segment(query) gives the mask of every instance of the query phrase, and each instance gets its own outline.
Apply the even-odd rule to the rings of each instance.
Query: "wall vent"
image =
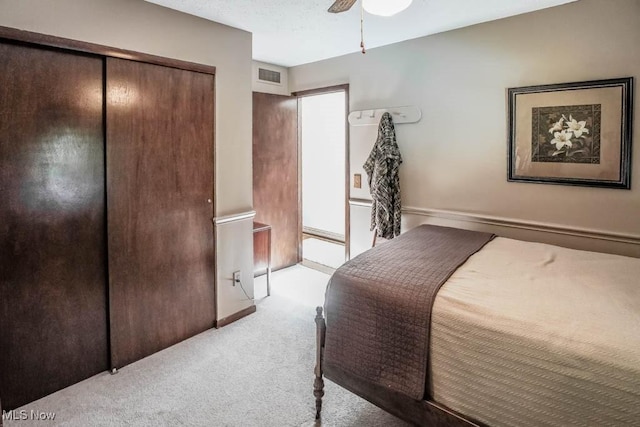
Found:
[[[281,72],[258,67],[258,80],[261,82],[273,84],[281,85]]]

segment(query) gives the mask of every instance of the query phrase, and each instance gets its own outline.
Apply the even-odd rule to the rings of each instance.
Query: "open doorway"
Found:
[[[311,267],[336,269],[349,258],[348,178],[348,128],[347,124],[348,104],[348,85],[334,87],[297,93],[298,99],[299,134],[299,170],[301,202],[301,246],[303,262]]]

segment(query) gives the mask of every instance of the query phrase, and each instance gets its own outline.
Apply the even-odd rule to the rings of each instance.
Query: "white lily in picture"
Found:
[[[589,133],[589,129],[585,128],[586,124],[586,121],[576,121],[570,114],[569,121],[567,121],[568,130],[574,134],[576,138],[577,138],[581,137],[583,133],[587,134]]]
[[[564,114],[563,116],[559,121],[554,124],[552,128],[549,129],[549,133],[553,134],[554,132],[558,132],[563,130],[563,124],[565,119]]]
[[[554,133],[554,138],[551,142],[551,144],[555,144],[557,150],[561,150],[565,146],[571,149],[572,145],[571,139],[572,135],[572,132],[563,130],[562,131]]]

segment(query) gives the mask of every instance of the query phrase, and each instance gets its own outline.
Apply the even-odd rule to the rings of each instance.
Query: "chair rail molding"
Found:
[[[466,222],[534,231],[550,233],[615,242],[636,245],[640,245],[640,234],[611,232],[603,230],[565,226],[557,224],[508,218],[504,217],[488,215],[484,215],[461,211],[423,208],[407,206],[402,208],[403,215],[413,215],[445,219]],[[363,199],[349,199],[350,206],[371,207],[371,200]]]
[[[220,225],[233,222],[252,219],[256,216],[256,211],[252,210],[250,211],[245,211],[237,213],[214,217],[213,221],[215,225]]]

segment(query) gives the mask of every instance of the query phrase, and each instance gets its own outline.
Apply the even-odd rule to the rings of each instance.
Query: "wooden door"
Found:
[[[95,57],[0,42],[0,395],[4,409],[12,409],[108,369],[107,300],[105,253],[105,215],[103,109],[103,60]]]
[[[256,221],[271,225],[272,229],[272,268],[277,269],[293,265],[300,261],[300,238],[298,172],[298,134],[297,125],[298,119],[297,98],[254,92],[253,97],[253,201],[256,212]]]
[[[111,355],[112,367],[120,367],[174,344],[214,326],[215,310],[213,219],[214,177],[213,165],[214,105],[214,75],[119,59],[107,58],[107,182]]]

